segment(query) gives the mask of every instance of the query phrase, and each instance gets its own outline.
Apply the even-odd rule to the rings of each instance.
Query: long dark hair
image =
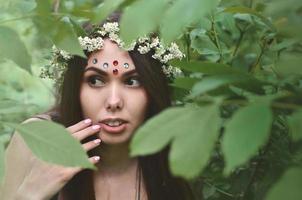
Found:
[[[139,167],[141,171],[147,192],[148,200],[188,200],[195,199],[189,185],[186,181],[181,178],[172,176],[169,170],[168,159],[169,145],[166,148],[156,154],[138,157]],[[59,91],[56,106],[52,109],[51,116],[53,120],[64,125],[66,127],[70,126],[84,119],[83,118],[80,101],[80,85],[83,78],[84,68],[87,64],[87,59],[75,55],[69,62],[67,70],[64,76],[64,81]],[[135,49],[129,53],[135,65],[143,86],[147,92],[149,100],[149,105],[147,111],[147,115],[145,121],[149,119],[171,105],[170,92],[168,81],[161,68],[162,64],[150,56],[155,52],[151,52],[142,55]],[[73,177],[61,191],[60,200],[95,200],[91,170],[84,170]],[[87,138],[84,142],[92,139]]]

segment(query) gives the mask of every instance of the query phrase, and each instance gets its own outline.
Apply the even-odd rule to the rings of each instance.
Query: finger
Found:
[[[95,134],[99,132],[101,127],[100,125],[93,125],[95,126],[91,126],[84,129],[78,132],[76,132],[72,135],[77,139],[80,140],[80,141],[87,137]]]
[[[100,158],[99,156],[94,156],[90,158],[89,157],[89,161],[93,164],[95,164],[99,162]]]
[[[68,127],[67,130],[72,133],[78,132],[79,131],[89,126],[90,124],[91,126],[92,120],[90,119],[86,119],[84,120],[83,120],[73,125]]]
[[[95,139],[95,140],[88,142],[82,145],[85,150],[88,151],[89,151],[94,148],[100,145],[101,141],[100,139]]]

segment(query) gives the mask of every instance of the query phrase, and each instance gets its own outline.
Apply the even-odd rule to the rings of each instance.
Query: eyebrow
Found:
[[[104,76],[108,76],[108,73],[95,67],[89,67],[85,69],[84,72],[84,73],[88,71],[93,71],[99,74]],[[123,73],[122,77],[126,77],[132,74],[137,73],[136,69],[134,69],[129,71],[128,71],[124,73]]]

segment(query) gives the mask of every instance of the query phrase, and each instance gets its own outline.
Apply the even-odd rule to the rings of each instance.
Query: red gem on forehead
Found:
[[[118,69],[114,69],[113,72],[114,75],[117,75],[118,73]]]
[[[114,66],[117,66],[118,65],[118,61],[116,60],[114,60],[113,63]]]

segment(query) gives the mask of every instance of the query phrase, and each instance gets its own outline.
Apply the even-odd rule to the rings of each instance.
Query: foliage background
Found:
[[[48,64],[52,44],[75,54],[82,55],[76,37],[83,34],[80,24],[88,20],[95,22],[105,19],[108,14],[117,9],[123,10],[124,14],[121,23],[121,36],[126,41],[130,41],[140,35],[158,31],[165,42],[176,40],[186,54],[186,59],[171,64],[182,68],[185,76],[177,79],[170,85],[174,90],[174,101],[177,107],[170,108],[146,123],[136,134],[131,144],[131,155],[143,155],[157,152],[165,146],[171,145],[169,158],[171,171],[176,175],[189,179],[199,199],[215,200],[226,199],[247,200],[251,199],[282,200],[286,199],[295,200],[302,199],[302,192],[300,188],[302,184],[302,120],[301,43],[302,2],[298,0],[159,0],[85,0],[35,0],[0,0],[0,166],[0,178],[4,172],[4,152],[14,128],[16,128],[32,150],[42,159],[51,162],[72,166],[76,165],[90,168],[80,151],[80,145],[75,143],[62,127],[52,124],[39,123],[26,126],[17,124],[32,115],[46,110],[54,103],[53,84],[50,80],[38,79],[40,68]],[[53,137],[53,144],[46,144],[38,137],[44,129],[54,130],[59,135],[64,133],[67,137]],[[62,152],[67,143],[74,150],[78,150],[79,156],[66,161],[69,152]],[[45,135],[50,138],[53,131],[45,131]],[[49,147],[55,150],[48,152]]]

